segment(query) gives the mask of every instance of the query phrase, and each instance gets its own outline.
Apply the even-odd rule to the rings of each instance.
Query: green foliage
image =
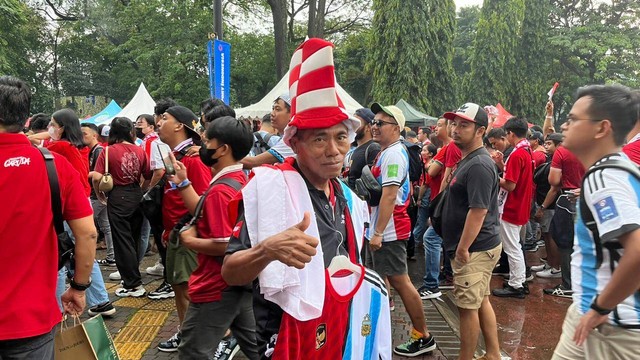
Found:
[[[427,80],[428,86],[426,95],[429,99],[431,107],[423,109],[429,114],[437,116],[447,111],[457,108],[456,97],[456,75],[453,68],[453,60],[454,48],[453,43],[456,26],[455,7],[455,2],[452,0],[432,0],[430,3],[430,13],[428,17],[429,21],[427,26],[431,35],[430,51],[427,54],[427,61],[430,71],[426,74],[432,76]]]
[[[455,37],[453,44],[454,50],[453,66],[457,79],[463,79],[471,70],[470,63],[470,59],[473,52],[473,47],[477,26],[480,16],[480,6],[470,6],[461,8],[457,15],[457,19]],[[461,94],[463,89],[459,80],[456,90],[456,94]]]
[[[242,34],[228,33],[226,40],[232,44],[231,83],[231,105],[237,107],[247,106],[258,101],[273,88],[280,79],[277,79],[274,72],[275,66],[275,58],[273,53],[274,41],[272,35]]]
[[[371,31],[369,29],[348,36],[340,42],[336,43],[335,58],[336,76],[339,84],[357,101],[365,106],[371,102],[370,96],[371,86],[371,74],[365,69],[367,54],[370,50],[369,46],[370,44]]]
[[[428,80],[433,77],[433,70],[428,62],[428,56],[432,49],[433,38],[428,28],[429,16],[428,4],[421,0],[373,0],[373,6],[374,14],[372,26],[372,37],[367,65],[371,70],[373,78],[372,96],[373,100],[386,104],[394,104],[400,99],[404,99],[418,108],[427,111],[431,111],[431,104],[428,97]]]
[[[517,92],[513,90],[519,85],[517,72],[520,64],[515,60],[521,35],[521,28],[524,15],[524,0],[485,0],[478,25],[471,62],[471,73],[465,78],[465,100],[477,103],[481,105],[501,103],[508,109],[516,102]]]

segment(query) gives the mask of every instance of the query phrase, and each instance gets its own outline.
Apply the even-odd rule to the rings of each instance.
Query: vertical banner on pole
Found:
[[[224,101],[227,105],[229,104],[230,82],[230,67],[231,59],[230,55],[231,47],[229,43],[216,39],[214,42],[214,81],[215,97],[216,97]]]
[[[209,83],[210,97],[213,98],[216,96],[214,87],[215,81],[214,72],[215,74],[214,65],[214,45],[213,40],[209,40],[207,44],[208,62],[209,79]]]

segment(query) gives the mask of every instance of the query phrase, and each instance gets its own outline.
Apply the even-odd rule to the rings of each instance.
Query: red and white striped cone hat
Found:
[[[334,45],[330,42],[322,39],[312,38],[301,44],[292,56],[289,75],[289,92],[291,99],[291,121],[285,129],[283,139],[287,145],[298,129],[319,129],[328,128],[340,123],[344,123],[348,130],[350,143],[355,139],[355,132],[360,125],[360,121],[350,116],[337,92],[333,54]]]

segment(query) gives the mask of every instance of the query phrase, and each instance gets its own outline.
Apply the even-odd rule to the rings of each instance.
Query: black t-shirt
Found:
[[[482,208],[488,210],[479,234],[469,248],[469,252],[483,251],[492,249],[500,243],[499,234],[498,196],[499,188],[499,180],[495,164],[486,149],[481,148],[469,154],[459,162],[448,187],[448,191],[443,208],[443,245],[445,250],[450,257],[454,255],[465,225],[466,218],[469,208]]]
[[[350,162],[348,176],[348,184],[350,188],[355,189],[355,181],[361,177],[362,171],[365,165],[371,166],[381,149],[380,145],[372,140],[359,146],[352,152]]]
[[[347,237],[346,223],[344,214],[347,209],[347,202],[342,192],[342,188],[337,180],[331,180],[335,196],[335,210],[331,205],[324,191],[315,189],[303,175],[315,213],[323,252],[325,268],[329,266],[332,259],[338,252],[342,255],[349,257],[349,247]],[[283,312],[279,306],[265,299],[260,292],[259,281],[257,278],[253,283],[253,307],[256,324],[256,334],[259,353],[263,356],[268,346],[273,349],[274,343],[273,335],[278,333]],[[237,237],[232,234],[225,254],[230,254],[251,248],[251,243],[246,225],[244,221],[243,206],[240,204],[238,224],[242,224]]]

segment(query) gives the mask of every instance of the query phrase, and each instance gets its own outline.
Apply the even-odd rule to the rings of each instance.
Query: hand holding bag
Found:
[[[109,154],[109,146],[107,146],[105,150],[105,172],[101,178],[98,186],[98,190],[102,192],[107,192],[112,190],[113,188],[113,179],[108,169],[109,169],[108,152]]]
[[[98,315],[80,324],[78,316],[73,316],[74,320],[74,326],[70,328],[66,326],[66,320],[61,321],[61,330],[56,334],[54,339],[55,349],[55,360],[75,360],[79,359],[88,360],[120,360],[118,353],[111,336],[101,315]]]

